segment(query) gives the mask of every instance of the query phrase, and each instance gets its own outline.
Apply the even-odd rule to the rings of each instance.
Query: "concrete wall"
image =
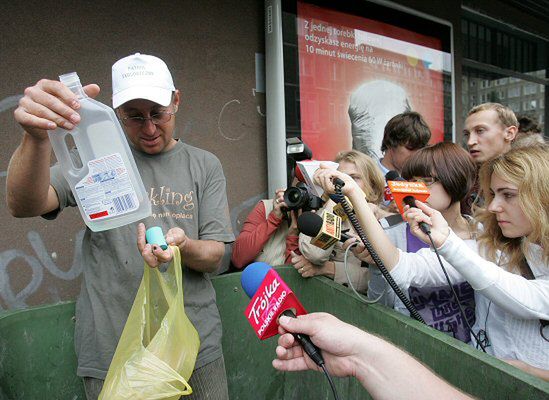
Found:
[[[102,89],[99,100],[110,105],[112,63],[122,57],[135,52],[157,55],[164,59],[172,71],[176,85],[183,93],[183,102],[177,117],[177,136],[188,143],[211,151],[220,158],[228,181],[228,196],[235,229],[239,229],[238,217],[245,218],[249,209],[266,189],[265,117],[265,94],[255,92],[255,53],[264,53],[263,16],[263,2],[255,0],[146,1],[110,1],[76,2],[43,0],[15,1],[0,4],[0,68],[2,80],[0,87],[0,233],[0,309],[20,308],[75,298],[79,291],[81,267],[78,250],[84,227],[77,209],[65,210],[56,221],[46,221],[40,218],[16,219],[10,216],[5,205],[5,181],[9,160],[21,139],[21,130],[14,120],[13,112],[24,89],[44,77],[56,79],[60,73],[77,71],[83,83],[98,83]]]

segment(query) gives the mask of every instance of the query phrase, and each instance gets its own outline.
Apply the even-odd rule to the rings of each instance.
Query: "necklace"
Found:
[[[464,240],[468,240],[475,239],[475,233],[471,230],[472,218],[471,220],[460,214],[456,218],[454,224],[451,225],[457,229],[452,228],[457,235]],[[467,229],[462,229],[464,224]]]

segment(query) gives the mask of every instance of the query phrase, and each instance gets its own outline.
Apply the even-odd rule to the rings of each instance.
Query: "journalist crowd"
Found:
[[[168,245],[179,247],[184,263],[185,311],[200,336],[200,347],[190,382],[193,392],[189,399],[228,399],[227,379],[221,344],[222,325],[209,273],[215,273],[231,250],[229,274],[242,271],[251,263],[261,261],[273,266],[292,265],[301,280],[321,275],[351,289],[364,300],[380,303],[544,380],[549,381],[549,148],[538,123],[527,116],[518,116],[505,104],[485,103],[472,107],[463,123],[464,143],[432,142],[430,127],[419,112],[405,111],[392,117],[385,126],[380,157],[354,149],[343,150],[331,161],[337,164],[322,163],[310,178],[325,192],[317,198],[296,176],[253,208],[236,237],[232,233],[223,167],[215,155],[174,138],[176,114],[186,104],[165,63],[158,58],[137,53],[113,64],[113,107],[123,127],[146,189],[169,185],[173,191],[191,196],[193,218],[175,218],[167,203],[157,210],[167,218],[145,220],[99,233],[86,229],[82,250],[83,280],[76,310],[75,343],[78,360],[77,374],[83,378],[88,400],[98,398],[143,273],[143,259],[151,268],[160,267],[174,258],[173,250],[148,243],[144,234],[147,226],[161,225]],[[406,353],[382,339],[343,322],[330,314],[316,313],[291,318],[280,316],[278,347],[273,350],[273,367],[284,372],[320,368],[305,354],[291,333],[305,333],[323,353],[328,371],[335,376],[355,376],[374,398],[414,397],[421,386],[423,398],[469,398]],[[27,89],[13,115],[25,133],[10,162],[7,179],[7,205],[13,216],[53,219],[65,208],[79,205],[58,164],[49,167],[52,153],[48,132],[60,127],[71,130],[80,123],[78,96],[61,83],[44,79]],[[343,239],[327,246],[318,246],[307,225],[333,214],[340,216]],[[430,192],[425,200],[400,205],[388,182],[414,182]],[[149,76],[130,76],[125,72],[135,64],[154,72]],[[84,85],[85,95],[93,98],[100,92],[97,84]],[[353,219],[343,212],[343,204],[352,207]],[[390,386],[383,381],[392,370]]]

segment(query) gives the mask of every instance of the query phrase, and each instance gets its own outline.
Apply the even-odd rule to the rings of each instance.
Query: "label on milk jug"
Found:
[[[85,178],[76,185],[75,190],[85,214],[89,220],[99,220],[128,213],[135,210],[139,207],[138,199],[126,167],[119,152],[87,162],[89,171]]]

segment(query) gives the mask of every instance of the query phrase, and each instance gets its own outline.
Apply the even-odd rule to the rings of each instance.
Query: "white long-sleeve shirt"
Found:
[[[477,335],[480,330],[485,330],[490,344],[485,350],[499,358],[518,359],[541,369],[549,369],[549,343],[542,338],[539,331],[540,327],[539,319],[549,320],[549,267],[543,263],[541,247],[534,245],[529,246],[526,257],[536,280],[528,280],[521,276],[507,271],[479,256],[477,247],[466,243],[452,232],[439,250],[441,256],[454,267],[446,268],[452,282],[466,279],[475,290],[476,310],[476,322],[472,329]],[[433,256],[430,249],[422,249],[414,254],[400,252],[399,261],[391,273],[396,282],[402,286],[413,284],[418,286],[442,284],[446,282],[444,275],[438,263],[432,262]],[[549,336],[549,326],[545,336]],[[472,339],[472,345],[477,343]]]

